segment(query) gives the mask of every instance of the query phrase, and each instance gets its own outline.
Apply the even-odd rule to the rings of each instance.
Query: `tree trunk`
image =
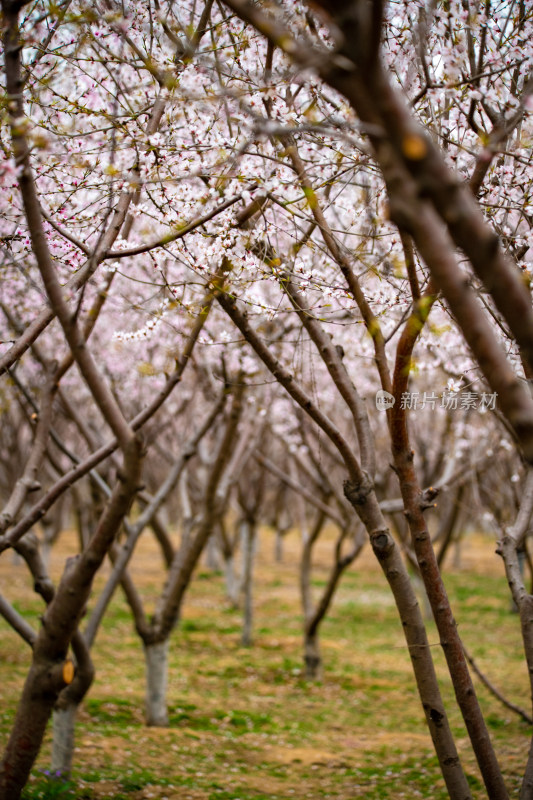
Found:
[[[85,552],[69,560],[53,599],[47,607],[38,636],[33,648],[32,662],[18,707],[15,720],[0,768],[0,800],[18,800],[40,748],[48,720],[61,690],[69,683],[64,667],[70,641],[75,634],[77,625],[89,597],[93,579],[115,537],[125,515],[128,511],[139,482],[142,452],[139,440],[133,438],[126,451],[122,470],[93,536]]]
[[[252,582],[255,533],[255,528],[247,521],[242,521],[241,526],[243,565],[243,624],[241,641],[243,646],[248,647],[252,645],[253,609]]]
[[[462,768],[441,696],[426,630],[422,616],[404,561],[390,533],[384,523],[374,491],[367,489],[364,484],[355,484],[348,481],[345,485],[345,494],[369,533],[371,545],[392,591],[401,620],[411,660],[419,694],[441,769],[450,797],[454,800],[465,800],[472,797]]]
[[[526,487],[518,516],[513,527],[505,531],[500,543],[500,551],[504,561],[507,580],[514,600],[520,613],[521,630],[528,671],[530,686],[530,697],[533,697],[533,598],[525,587],[518,554],[518,550],[526,533],[531,515],[531,509],[533,502],[531,498],[531,482],[532,472],[528,477],[529,487]],[[519,800],[532,800],[533,796],[533,740],[532,740],[522,784],[520,789]]]
[[[75,728],[75,722],[78,706],[75,702],[65,708],[59,709],[55,709],[53,713],[53,736],[51,766],[51,772],[54,774],[60,773],[61,777],[70,775],[74,748]]]
[[[274,554],[275,560],[278,564],[283,562],[283,534],[278,530],[276,530],[275,541],[275,547]]]
[[[375,494],[373,483],[367,471],[363,471],[343,436],[294,380],[294,376],[281,365],[255,333],[233,299],[220,293],[216,299],[270,371],[289,394],[320,427],[335,446],[346,465],[350,478],[344,485],[345,495],[368,532],[373,550],[392,589],[400,616],[427,722],[450,797],[454,800],[465,800],[472,797],[461,765],[440,692],[424,623],[402,558],[387,528]],[[367,431],[362,431],[365,438],[365,461],[371,460]],[[333,351],[321,336],[318,346],[332,355]],[[301,319],[309,330],[313,315],[306,316],[302,311]]]
[[[212,534],[208,539],[205,551],[205,561],[207,569],[218,572],[220,568],[220,559],[216,539]]]
[[[168,727],[168,717],[166,700],[167,690],[169,637],[163,641],[144,645],[144,649],[146,669],[146,722],[148,726],[161,727]]]
[[[52,547],[51,543],[45,539],[41,541],[40,546],[40,552],[43,564],[47,572],[49,572],[50,560],[51,553]]]
[[[18,800],[40,748],[54,699],[64,685],[61,675],[60,665],[40,653],[34,659],[28,674],[11,733],[0,769],[0,800]]]
[[[310,680],[319,680],[322,675],[322,663],[319,646],[318,633],[309,634],[307,631],[304,638],[304,650],[305,672],[305,677]]]
[[[429,621],[434,619],[433,613],[426,589],[424,583],[419,574],[413,574],[412,579],[412,583],[419,598],[424,619]]]
[[[75,738],[75,722],[78,708],[91,686],[94,679],[94,666],[90,654],[90,647],[79,630],[74,633],[72,641],[72,648],[76,661],[76,671],[72,682],[63,689],[58,698],[53,713],[53,734],[51,768],[52,773],[58,773],[62,776],[68,776],[71,772]]]
[[[239,604],[239,598],[241,587],[241,582],[239,578],[236,574],[235,565],[235,554],[232,552],[225,556],[224,561],[226,588],[226,592],[229,600],[233,608],[238,608]]]

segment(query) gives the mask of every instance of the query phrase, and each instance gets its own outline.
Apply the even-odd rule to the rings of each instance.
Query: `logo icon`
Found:
[[[393,407],[395,403],[395,399],[393,395],[384,390],[378,390],[375,397],[376,408],[381,411],[384,411],[388,409]]]

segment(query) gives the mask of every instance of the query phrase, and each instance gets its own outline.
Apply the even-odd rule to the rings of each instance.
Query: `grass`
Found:
[[[447,796],[426,729],[397,615],[385,580],[367,549],[344,578],[328,619],[324,622],[321,640],[325,669],[322,681],[310,684],[303,679],[297,571],[299,544],[295,533],[288,538],[284,563],[273,563],[273,537],[265,531],[258,556],[255,592],[255,643],[250,649],[240,646],[241,615],[225,601],[223,576],[202,569],[187,597],[182,622],[173,634],[170,654],[169,729],[147,729],[143,723],[143,655],[122,596],[115,597],[94,648],[96,680],[79,714],[74,769],[70,782],[45,775],[50,759],[50,732],[24,795],[26,799],[126,800],[267,800],[427,798],[444,800]],[[446,572],[445,578],[465,644],[488,675],[514,701],[528,709],[528,680],[522,652],[518,617],[509,610],[508,589],[491,541],[472,536],[465,546],[463,569]],[[476,682],[481,703],[512,794],[516,794],[527,756],[531,730]],[[29,649],[0,621],[0,734],[6,740],[29,663]],[[458,711],[433,623],[428,623],[429,636],[451,722],[474,798],[486,796]],[[153,608],[164,571],[155,544],[145,536],[132,570],[149,607]],[[22,565],[1,564],[0,570],[6,593],[35,625],[41,612]],[[331,541],[319,546],[314,577],[315,593],[325,584]],[[57,576],[75,541],[65,534],[53,556],[52,569]]]

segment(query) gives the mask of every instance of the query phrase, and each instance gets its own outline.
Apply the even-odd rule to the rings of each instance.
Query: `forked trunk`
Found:
[[[168,638],[161,642],[144,645],[144,649],[146,668],[146,722],[148,726],[161,727],[168,727],[167,698],[168,658],[169,640]]]

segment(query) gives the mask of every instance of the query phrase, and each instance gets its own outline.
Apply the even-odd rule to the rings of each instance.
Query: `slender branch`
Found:
[[[0,538],[0,553],[12,545],[38,521],[61,495],[76,482],[114,452],[118,446],[117,440],[113,439],[101,447],[77,466],[68,472],[51,487],[47,492],[11,530],[4,536]],[[185,369],[190,361],[194,347],[209,315],[214,299],[214,289],[208,289],[202,301],[201,310],[196,318],[182,353],[176,361],[176,366],[174,371],[158,394],[154,398],[151,403],[130,421],[131,430],[137,431],[156,413],[181,380]],[[213,280],[214,285],[223,272],[222,267]]]
[[[32,648],[37,637],[37,633],[32,627],[13,607],[1,594],[0,597],[0,614],[6,621],[21,637]]]
[[[147,244],[125,250],[108,251],[102,260],[128,258],[140,254],[148,252],[159,247],[163,247],[182,238],[186,235],[217,216],[219,214],[242,199],[242,194],[230,198],[204,215],[196,218],[190,222],[182,226],[177,230],[159,239]]]
[[[463,647],[467,660],[475,673],[488,690],[507,708],[519,715],[524,721],[530,725],[533,725],[533,716],[529,715],[525,710],[507,699],[487,677],[481,670],[472,656],[463,644]]]
[[[341,527],[345,524],[345,520],[329,505],[321,501],[319,497],[314,493],[308,490],[302,485],[292,478],[269,459],[258,451],[254,451],[254,459],[266,469],[282,481],[286,485],[306,499],[312,505],[326,515],[333,521]]]
[[[97,631],[106,609],[133,553],[135,545],[144,528],[152,521],[160,506],[174,488],[187,464],[195,454],[199,443],[212,426],[223,409],[227,394],[223,392],[218,401],[202,423],[185,444],[178,457],[155,495],[134,523],[125,523],[127,534],[127,539],[120,549],[116,548],[113,554],[113,571],[100,595],[85,629],[84,635],[88,645],[92,646]]]
[[[314,402],[304,391],[294,378],[269,351],[267,347],[255,332],[248,322],[246,313],[239,310],[236,301],[226,294],[221,292],[217,296],[217,301],[239,329],[252,348],[278,381],[288,393],[320,427],[326,434],[337,448],[341,455],[352,480],[359,483],[364,479],[359,463],[341,433],[326,415],[320,411]]]

